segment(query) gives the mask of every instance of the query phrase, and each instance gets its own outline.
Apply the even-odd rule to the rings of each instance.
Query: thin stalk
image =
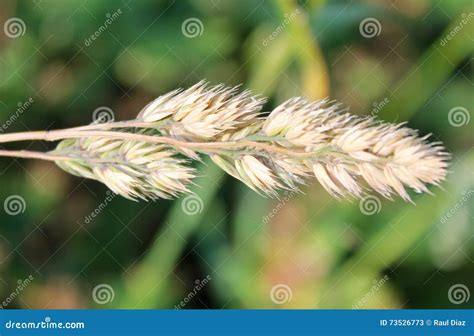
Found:
[[[100,130],[116,128],[151,128],[159,126],[160,122],[156,123],[144,122],[137,120],[130,120],[126,121],[111,122],[103,123],[99,123],[91,124],[83,126],[68,128],[68,130]]]
[[[61,160],[62,161],[74,159],[69,156],[59,155],[48,153],[31,151],[21,150],[0,150],[0,157],[14,157],[18,158],[37,159],[45,160],[50,161],[57,161]]]
[[[120,159],[91,157],[83,156],[67,155],[57,154],[57,152],[42,152],[22,150],[0,150],[0,157],[9,157],[29,159],[37,159],[49,161],[81,161],[95,164],[99,163],[100,164],[124,164],[125,162]],[[135,168],[139,170],[139,167]]]
[[[330,147],[323,148],[313,152],[309,152],[292,150],[277,146],[270,142],[268,137],[263,140],[270,143],[246,140],[217,142],[192,142],[182,141],[167,137],[116,131],[86,130],[88,129],[78,130],[75,128],[46,131],[23,132],[4,134],[0,134],[0,143],[30,140],[34,140],[55,141],[64,139],[90,137],[100,137],[112,139],[132,140],[142,142],[156,143],[169,145],[178,148],[186,148],[198,152],[206,154],[221,154],[226,151],[234,151],[238,149],[240,154],[242,154],[242,148],[253,148],[262,150],[263,154],[280,154],[294,158],[307,159],[315,159],[324,155],[328,155],[353,162],[362,160],[354,159],[345,153],[339,152],[336,148]],[[60,160],[81,160],[90,161],[89,157],[76,157],[56,155],[54,152],[46,153],[19,151],[3,151],[4,155],[0,156],[14,156],[13,153],[21,154],[17,157],[43,159],[51,161],[56,161],[52,158],[56,157]],[[382,159],[379,163],[383,163]]]
[[[0,143],[5,143],[9,142],[33,140],[54,141],[71,138],[96,137],[101,137],[113,139],[135,140],[136,141],[165,144],[199,151],[204,151],[212,153],[217,153],[227,149],[236,149],[244,147],[250,147],[267,151],[271,153],[282,154],[294,157],[309,157],[314,156],[314,153],[290,150],[261,142],[245,140],[237,141],[211,142],[190,142],[177,140],[169,137],[148,135],[117,131],[88,130],[88,128],[76,129],[73,128],[69,129],[65,129],[45,131],[20,132],[16,133],[0,134]],[[85,127],[94,126],[90,125]]]
[[[19,141],[32,140],[55,141],[65,139],[92,137],[99,137],[112,139],[131,140],[142,142],[164,144],[172,146],[176,148],[184,148],[208,155],[236,151],[241,155],[246,148],[262,150],[261,156],[266,156],[270,154],[278,154],[287,156],[292,158],[307,159],[315,159],[325,156],[330,156],[345,160],[352,162],[363,162],[363,160],[357,160],[331,146],[326,147],[312,152],[306,152],[302,150],[291,150],[274,144],[275,140],[281,140],[281,138],[272,138],[267,136],[260,138],[256,135],[250,136],[257,141],[244,139],[236,141],[194,142],[183,141],[163,136],[141,134],[119,131],[89,130],[94,124],[82,127],[45,131],[22,132],[5,134],[0,134],[0,143]],[[57,161],[51,158],[58,158],[58,160],[82,160],[92,162],[93,158],[79,156],[75,157],[57,155],[57,152],[41,153],[37,152],[17,151],[1,151],[5,154],[0,156],[14,156],[13,153],[19,153],[18,157],[43,159],[51,161]],[[115,125],[136,124],[135,122],[115,123]],[[381,159],[378,163],[384,163],[385,160]],[[249,154],[255,154],[252,150]]]
[[[54,139],[49,137],[53,137],[57,134],[62,134],[66,132],[104,130],[109,130],[115,128],[155,128],[164,125],[162,122],[152,123],[135,120],[128,120],[130,121],[125,121],[105,123],[99,123],[76,127],[62,129],[49,131],[41,131],[19,132],[14,133],[0,134],[0,143],[12,142],[16,141],[39,140],[53,141],[63,139],[61,138]]]

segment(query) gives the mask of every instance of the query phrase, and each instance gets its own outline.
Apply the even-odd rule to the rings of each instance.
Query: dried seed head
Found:
[[[262,130],[268,136],[279,136],[285,140],[279,142],[286,147],[302,147],[307,153],[322,151],[326,153],[311,161],[314,174],[323,187],[334,196],[344,196],[351,195],[359,197],[363,194],[363,189],[358,180],[362,176],[370,187],[389,199],[393,193],[399,194],[406,202],[411,200],[404,187],[409,187],[419,193],[428,191],[425,184],[437,185],[445,179],[448,155],[438,143],[427,143],[427,137],[420,138],[414,130],[399,125],[377,122],[372,119],[362,118],[338,110],[338,106],[330,104],[327,100],[311,103],[299,98],[289,100],[276,108],[265,121]]]
[[[341,116],[338,110],[338,105],[331,105],[328,100],[324,100],[310,103],[302,98],[297,97],[289,100],[283,103],[274,109],[266,119],[263,125],[263,132],[268,136],[277,136],[284,137],[291,145],[308,147],[320,144],[326,145],[328,140],[332,134],[328,134],[338,129],[350,120],[351,115]]]
[[[184,91],[176,90],[159,97],[144,108],[138,115],[138,119],[148,122],[154,122],[162,120],[170,120],[170,125],[160,130],[174,137],[192,140],[210,140],[227,131],[237,131],[259,121],[259,113],[265,99],[251,95],[250,90],[239,93],[237,87],[230,88],[223,85],[208,87],[206,82],[202,81]]]
[[[205,82],[201,82],[184,91],[177,90],[157,98],[141,111],[136,121],[145,125],[142,130],[132,129],[127,131],[169,137],[173,146],[127,140],[127,133],[122,133],[123,139],[113,140],[103,137],[85,137],[78,140],[65,140],[59,144],[57,152],[71,156],[75,160],[58,162],[59,166],[73,174],[102,181],[114,191],[129,198],[155,199],[159,197],[170,198],[180,193],[189,191],[186,186],[194,176],[193,170],[185,165],[185,161],[176,157],[178,152],[194,160],[199,159],[198,153],[208,155],[218,166],[256,191],[273,196],[278,189],[297,190],[312,174],[328,192],[336,197],[363,197],[367,186],[388,198],[397,193],[406,201],[412,201],[406,189],[411,187],[416,193],[428,192],[427,184],[437,185],[445,179],[449,156],[439,143],[429,143],[426,137],[420,138],[416,131],[403,126],[380,122],[370,118],[362,118],[342,111],[338,105],[326,100],[309,102],[301,98],[293,98],[278,106],[264,119],[259,113],[264,100],[253,96],[247,91],[238,94],[237,88],[228,88],[221,85],[208,88]]]
[[[72,174],[97,180],[105,184],[114,192],[130,199],[152,199],[165,198],[169,199],[177,196],[181,193],[191,192],[187,187],[194,175],[193,169],[186,166],[184,160],[176,158],[177,152],[164,146],[142,142],[92,137],[88,137],[75,140],[68,139],[61,142],[55,152],[79,158],[78,160],[62,161],[57,161],[58,166]]]

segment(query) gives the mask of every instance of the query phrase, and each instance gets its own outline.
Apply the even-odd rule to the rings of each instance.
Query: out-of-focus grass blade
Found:
[[[226,226],[230,219],[230,213],[226,213],[224,205],[222,201],[216,198],[213,203],[212,211],[206,215],[205,224],[200,227],[196,234],[196,239],[198,242],[196,248],[203,261],[201,265],[205,272],[211,276],[210,289],[211,287],[213,297],[216,301],[216,305],[220,308],[230,308],[239,306],[237,301],[235,301],[234,286],[228,282],[227,274],[218,266],[230,255],[231,249],[226,232]],[[237,274],[240,271],[236,270]]]
[[[290,63],[293,52],[291,48],[291,42],[288,36],[284,34],[281,34],[264,47],[263,50],[253,51],[253,49],[249,56],[250,70],[250,76],[248,82],[248,86],[256,93],[264,95],[271,95],[278,84],[283,69]],[[271,35],[271,31],[266,29],[258,29],[254,36],[254,43],[258,43],[269,35],[264,35],[267,30]]]
[[[366,240],[360,249],[329,277],[326,282],[326,287],[320,298],[318,306],[323,308],[334,307],[350,307],[363,297],[374,281],[382,277],[381,272],[386,268],[392,265],[397,261],[403,262],[404,258],[408,258],[429,228],[435,223],[451,204],[453,200],[452,195],[457,194],[456,187],[459,183],[451,183],[447,182],[446,191],[438,190],[435,196],[427,195],[421,198],[415,206],[410,204],[405,207],[398,216],[384,225],[381,229]],[[454,167],[452,177],[463,181],[464,186],[472,183],[472,176],[462,171],[463,165],[474,164],[474,154],[464,162],[460,162]]]
[[[239,202],[235,211],[236,216],[228,216],[227,220],[232,222],[232,232],[229,243],[224,241],[222,235],[225,230],[223,221],[214,230],[200,229],[200,240],[204,241],[199,246],[199,253],[203,255],[209,268],[215,275],[213,285],[221,304],[227,307],[259,307],[263,305],[261,298],[262,292],[258,285],[258,274],[264,262],[261,249],[265,246],[265,240],[263,224],[270,200],[255,193],[244,186],[240,186],[238,190],[238,198]]]
[[[295,54],[300,62],[300,67],[301,82],[305,96],[310,99],[320,99],[329,96],[329,79],[328,72],[324,58],[320,49],[318,41],[312,34],[308,16],[303,9],[299,7],[296,1],[278,0],[275,2],[281,13],[283,19],[288,25],[288,34],[292,43],[291,44]]]
[[[407,120],[431,97],[435,94],[437,90],[459,64],[474,51],[474,44],[470,35],[474,30],[474,20],[467,20],[462,17],[463,14],[472,12],[474,8],[470,7],[458,15],[433,44],[423,55],[410,71],[393,87],[389,90],[398,99],[391,99],[380,113],[381,119],[392,120]],[[461,21],[468,22],[460,29],[458,29]],[[449,40],[446,39],[448,35],[455,35]]]
[[[167,287],[169,283],[169,276],[189,238],[201,223],[207,211],[213,208],[212,201],[218,189],[224,174],[215,164],[199,166],[198,173],[201,177],[196,180],[198,187],[193,188],[195,195],[182,196],[182,199],[175,202],[166,220],[164,221],[165,225],[160,232],[144,258],[135,268],[130,277],[126,279],[124,298],[118,298],[118,306],[126,308],[145,308],[168,307],[170,298],[167,294]],[[193,201],[195,206],[203,208],[197,210],[185,211],[186,206],[191,207],[191,204],[186,205],[186,197],[197,197],[193,200],[188,198],[189,202]]]

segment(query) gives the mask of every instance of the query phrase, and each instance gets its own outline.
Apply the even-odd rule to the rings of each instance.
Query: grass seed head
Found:
[[[172,198],[189,191],[187,187],[194,175],[194,171],[180,155],[192,160],[199,159],[198,153],[209,156],[222,169],[258,192],[273,196],[281,189],[296,190],[312,175],[334,197],[362,197],[370,187],[388,199],[397,194],[407,201],[411,201],[407,187],[418,193],[429,192],[427,185],[437,185],[445,179],[449,156],[440,143],[428,143],[428,136],[419,137],[416,131],[401,124],[395,125],[353,115],[342,110],[339,105],[326,99],[311,103],[302,98],[292,98],[278,106],[264,118],[260,111],[265,100],[246,91],[239,93],[237,87],[230,88],[220,85],[210,87],[204,82],[200,82],[186,90],[176,90],[157,98],[140,112],[136,120],[145,125],[139,129],[129,129],[127,132],[154,135],[171,139],[174,143],[160,144],[127,139],[125,132],[124,139],[109,139],[105,137],[86,137],[74,140],[63,140],[55,152],[70,155],[73,160],[57,162],[60,167],[73,174],[102,181],[115,192],[131,199]]]

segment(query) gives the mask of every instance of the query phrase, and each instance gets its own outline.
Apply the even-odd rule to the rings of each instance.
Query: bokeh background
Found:
[[[103,185],[66,174],[50,162],[2,158],[0,162],[0,294],[1,308],[474,308],[474,246],[473,213],[474,207],[473,96],[474,11],[471,0],[315,1],[121,1],[47,0],[19,1],[3,0],[0,5],[0,119],[1,133],[88,125],[100,112],[118,120],[133,118],[144,105],[162,93],[206,79],[212,83],[240,84],[270,98],[266,110],[295,95],[316,99],[328,96],[342,103],[358,115],[374,115],[388,121],[403,122],[444,143],[453,156],[449,180],[441,188],[432,188],[434,195],[414,196],[415,206],[399,200],[387,201],[375,195],[361,201],[336,201],[315,182],[304,189],[305,195],[282,194],[280,200],[262,198],[206,161],[200,168],[196,197],[150,203],[135,203],[113,195]],[[26,142],[2,147],[48,150],[55,144]]]

